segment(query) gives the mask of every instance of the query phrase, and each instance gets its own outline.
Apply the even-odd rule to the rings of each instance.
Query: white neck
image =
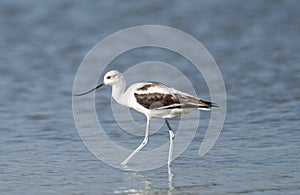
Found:
[[[127,100],[123,98],[123,94],[125,93],[126,83],[127,82],[123,79],[121,79],[121,80],[113,85],[112,86],[112,96],[116,101],[117,102],[122,105],[127,105]]]

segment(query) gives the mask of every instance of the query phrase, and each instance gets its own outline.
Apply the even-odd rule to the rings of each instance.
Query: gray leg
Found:
[[[149,127],[150,123],[150,119],[151,118],[147,117],[147,125],[144,139],[142,143],[126,158],[121,164],[121,166],[123,166],[127,164],[130,160],[133,157],[148,143]]]
[[[171,166],[172,159],[173,149],[173,141],[175,136],[172,129],[171,128],[171,127],[167,119],[165,119],[165,121],[167,125],[169,130],[170,140],[169,152],[168,161],[168,166]]]

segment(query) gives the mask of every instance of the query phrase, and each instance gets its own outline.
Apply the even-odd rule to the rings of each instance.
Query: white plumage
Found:
[[[144,147],[148,143],[149,128],[150,118],[164,118],[167,125],[169,129],[170,139],[170,143],[168,163],[169,167],[171,165],[173,148],[173,144],[174,134],[168,122],[167,118],[172,118],[178,116],[182,114],[186,114],[195,110],[209,110],[213,107],[216,107],[216,104],[206,101],[199,99],[188,94],[175,89],[165,85],[161,83],[154,82],[136,83],[128,87],[126,91],[126,84],[125,80],[123,76],[118,70],[113,70],[106,73],[104,77],[103,83],[94,88],[87,92],[80,94],[74,96],[79,96],[87,94],[105,85],[112,85],[112,96],[116,102],[120,104],[134,109],[139,112],[144,113],[147,118],[147,126],[144,140],[120,165],[126,165],[132,157]]]

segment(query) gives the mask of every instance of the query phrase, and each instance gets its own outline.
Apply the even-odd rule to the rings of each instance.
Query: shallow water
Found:
[[[23,193],[38,194],[42,193],[53,194],[63,193],[74,194],[247,194],[298,194],[300,190],[300,154],[299,90],[300,76],[299,1],[293,1],[216,1],[175,1],[171,4],[158,1],[145,2],[133,1],[126,2],[108,1],[56,1],[42,2],[31,0],[25,2],[5,0],[0,2],[0,57],[1,61],[0,72],[1,99],[0,104],[0,189],[2,193],[18,194]],[[143,24],[159,24],[177,28],[190,34],[202,42],[214,57],[222,73],[227,91],[228,110],[225,123],[219,139],[209,154],[204,157],[198,156],[198,151],[210,114],[203,112],[201,124],[196,135],[188,149],[173,162],[172,174],[168,174],[167,166],[144,172],[129,172],[113,168],[97,159],[90,153],[81,140],[75,127],[71,107],[73,81],[79,64],[88,51],[99,41],[110,34],[124,28]],[[114,60],[117,69],[124,72],[126,66],[144,61],[153,60],[163,61],[180,66],[185,73],[191,75],[191,81],[199,95],[205,98],[209,97],[205,86],[197,85],[198,79],[193,77],[193,70],[189,70],[188,62],[181,57],[168,52],[155,51],[150,49],[125,54]],[[133,149],[143,138],[127,135],[116,125],[115,120],[109,120],[111,113],[104,114],[105,125],[111,130],[110,137],[116,137],[121,142]],[[168,133],[161,130],[152,136],[148,148],[156,147],[168,140]],[[109,87],[97,93],[97,106],[110,103]],[[142,115],[136,114],[137,120],[143,124],[144,120]]]

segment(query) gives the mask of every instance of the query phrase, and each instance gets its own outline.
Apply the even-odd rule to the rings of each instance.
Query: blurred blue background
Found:
[[[300,53],[300,2],[295,0],[253,1],[222,0],[202,1],[132,1],[89,1],[61,0],[45,1],[29,0],[25,1],[1,0],[0,5],[0,82],[1,91],[0,112],[0,192],[8,193],[52,194],[56,193],[81,194],[227,194],[258,194],[262,193],[277,194],[297,194],[300,190],[300,160],[299,156],[300,128],[299,115]],[[174,176],[172,183],[168,182],[167,167],[145,172],[126,172],[111,167],[96,159],[83,144],[74,125],[71,103],[73,82],[77,69],[85,55],[96,43],[112,33],[128,27],[146,24],[154,24],[170,26],[190,34],[202,42],[214,57],[223,75],[227,91],[228,101],[227,117],[221,134],[214,148],[204,158],[198,157],[198,151],[203,135],[203,127],[200,127],[194,140],[186,152],[174,161],[172,172]],[[179,59],[172,59],[172,54],[150,57],[140,52],[139,55],[123,55],[124,63],[129,64],[138,58],[148,60],[166,60],[171,64]],[[121,133],[120,139],[135,146],[141,141],[142,137],[134,137],[128,142]],[[100,96],[110,101],[110,94],[106,92]],[[168,139],[167,130],[164,135],[160,135],[156,139]],[[209,115],[202,122],[208,123]],[[118,128],[111,120],[111,127]]]

